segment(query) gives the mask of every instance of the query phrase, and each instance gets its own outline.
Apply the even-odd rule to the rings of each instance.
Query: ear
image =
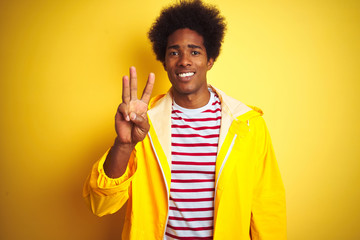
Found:
[[[209,71],[212,67],[214,63],[214,59],[212,58],[210,58],[207,63],[207,67],[208,66],[207,68]]]

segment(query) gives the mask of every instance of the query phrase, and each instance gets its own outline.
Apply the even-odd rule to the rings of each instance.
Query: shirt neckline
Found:
[[[173,109],[179,110],[184,113],[191,114],[195,114],[200,113],[206,110],[211,108],[212,104],[215,100],[215,94],[209,89],[208,89],[210,93],[210,98],[207,104],[202,107],[193,109],[186,108],[182,107],[175,102],[175,100],[173,100]]]

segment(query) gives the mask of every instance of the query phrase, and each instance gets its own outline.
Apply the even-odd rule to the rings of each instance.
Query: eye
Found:
[[[179,55],[179,53],[175,51],[171,51],[169,54],[169,55],[174,56],[175,56]]]
[[[192,51],[192,53],[191,51],[192,55],[199,55],[201,53],[197,51]]]

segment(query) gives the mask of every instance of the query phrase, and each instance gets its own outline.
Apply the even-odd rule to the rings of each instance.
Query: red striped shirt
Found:
[[[221,108],[220,101],[216,95],[211,91],[211,97],[209,103],[205,106],[198,109],[185,109],[179,106],[174,103],[171,117],[172,123],[171,129],[172,133],[172,154],[171,177],[171,185],[170,192],[168,222],[166,230],[166,239],[213,239],[213,220],[215,183],[214,185],[216,159],[221,117]]]

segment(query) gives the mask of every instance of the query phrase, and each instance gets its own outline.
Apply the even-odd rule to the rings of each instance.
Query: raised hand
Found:
[[[123,83],[122,98],[123,102],[119,106],[115,118],[115,125],[117,136],[114,143],[107,156],[103,166],[106,175],[112,178],[120,177],[125,171],[132,151],[136,143],[144,139],[149,130],[149,124],[147,114],[148,105],[155,80],[155,74],[150,73],[142,95],[141,99],[137,99],[137,76],[135,67],[130,67],[130,79],[127,75],[123,77]]]
[[[116,144],[129,144],[134,145],[138,142],[143,140],[149,130],[149,125],[147,117],[147,113],[148,105],[151,95],[155,80],[155,75],[152,73],[149,74],[147,82],[145,87],[143,91],[141,99],[138,99],[137,94],[137,76],[135,67],[130,67],[130,79],[127,75],[123,77],[122,102],[119,106],[115,118],[115,127],[117,135]]]

